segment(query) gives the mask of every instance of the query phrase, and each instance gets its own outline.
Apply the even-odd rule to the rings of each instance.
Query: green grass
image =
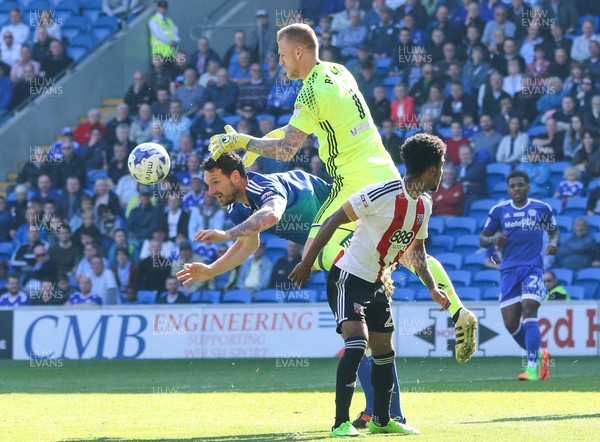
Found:
[[[0,361],[0,440],[18,441],[41,440],[154,440],[219,442],[224,441],[305,441],[326,439],[334,416],[334,388],[337,359],[308,359],[308,367],[284,368],[273,359],[247,360],[64,360],[61,367],[31,366],[29,361]],[[490,440],[599,440],[600,431],[600,358],[554,358],[550,381],[525,384],[515,379],[521,368],[519,358],[480,358],[460,366],[452,359],[398,359],[403,409],[411,424],[422,430],[421,441]],[[357,414],[365,404],[362,392],[358,389],[350,413]],[[394,436],[369,436],[375,441]]]

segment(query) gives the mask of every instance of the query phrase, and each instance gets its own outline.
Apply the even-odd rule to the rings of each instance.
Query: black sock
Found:
[[[458,319],[460,314],[461,308],[459,308],[454,315],[453,315],[451,319],[452,319],[453,324],[456,324],[456,322]]]
[[[352,398],[356,384],[358,368],[367,346],[367,339],[363,336],[352,337],[345,340],[345,352],[338,364],[336,384],[336,415],[334,428],[349,420],[349,411]]]
[[[395,352],[393,351],[387,354],[377,356],[373,355],[373,363],[371,380],[374,392],[373,413],[373,421],[378,425],[383,426],[387,425],[390,419],[390,403],[393,390],[393,381],[394,377],[393,368],[393,363],[395,359]]]

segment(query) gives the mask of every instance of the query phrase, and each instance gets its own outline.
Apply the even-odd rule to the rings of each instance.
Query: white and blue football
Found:
[[[155,184],[164,179],[168,174],[170,170],[171,164],[170,158],[168,153],[164,147],[156,143],[148,142],[137,145],[128,157],[128,168],[130,173],[135,180],[145,185]]]

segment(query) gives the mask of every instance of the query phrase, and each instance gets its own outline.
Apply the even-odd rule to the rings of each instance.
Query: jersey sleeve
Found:
[[[495,207],[490,210],[487,220],[484,225],[483,231],[488,233],[493,234],[500,230],[500,226],[499,207]]]
[[[392,180],[367,186],[363,189],[350,197],[349,201],[359,219],[379,213],[384,206],[389,202],[391,197],[395,200],[396,193],[400,188],[400,182],[396,180]]]
[[[424,207],[425,209],[423,222],[415,238],[418,239],[423,240],[428,238],[428,222],[430,218],[432,211],[432,199],[427,196],[422,199],[424,203]]]
[[[277,180],[264,175],[254,175],[248,178],[248,184],[246,190],[248,197],[251,198],[257,207],[261,207],[268,202],[278,197],[283,198],[286,202],[288,198],[287,189]]]
[[[238,225],[247,220],[251,213],[251,209],[245,207],[241,204],[235,203],[227,206],[227,213],[230,219],[234,225]]]
[[[323,93],[319,93],[318,86],[316,86],[314,81],[306,83],[299,93],[294,105],[294,110],[292,116],[289,121],[289,124],[307,134],[311,134],[315,132],[315,128],[317,127],[323,104],[318,103]]]
[[[544,230],[551,232],[557,229],[557,222],[552,210],[550,206],[546,204],[544,204],[542,224],[544,226]]]

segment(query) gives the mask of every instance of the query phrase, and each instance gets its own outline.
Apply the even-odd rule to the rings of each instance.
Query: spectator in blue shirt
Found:
[[[69,306],[84,305],[94,305],[101,306],[103,302],[101,297],[97,294],[91,293],[91,286],[92,286],[90,278],[86,276],[80,276],[79,279],[78,284],[80,291],[73,294],[69,296],[65,304]]]

